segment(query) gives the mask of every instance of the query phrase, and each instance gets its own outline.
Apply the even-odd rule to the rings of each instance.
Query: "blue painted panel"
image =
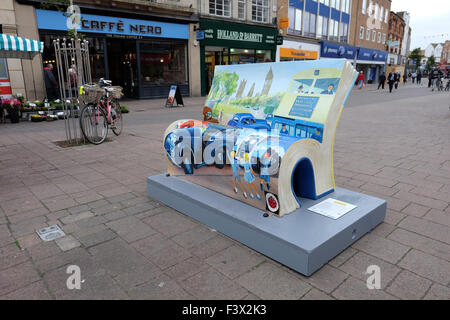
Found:
[[[302,10],[303,10],[304,5],[304,1],[302,0],[289,0],[289,6],[292,7]]]
[[[320,4],[319,12],[319,16],[320,14],[321,16],[329,18],[330,14],[330,7],[323,4]]]
[[[350,15],[346,13],[343,12],[342,15],[342,22],[349,24],[350,20]]]
[[[358,60],[375,61],[386,61],[387,56],[387,52],[383,51],[365,48],[359,48]]]
[[[115,34],[137,36],[167,38],[188,39],[189,35],[188,25],[162,22],[146,20],[142,20],[103,16],[87,14],[81,14],[81,20],[79,32],[89,32],[105,34]],[[36,9],[37,23],[39,29],[68,31],[67,19],[62,12]]]
[[[312,13],[317,14],[318,6],[318,2],[316,1],[310,0],[306,0],[305,12],[306,11]]]
[[[331,18],[335,20],[340,21],[340,11],[337,10],[333,8],[331,10]]]

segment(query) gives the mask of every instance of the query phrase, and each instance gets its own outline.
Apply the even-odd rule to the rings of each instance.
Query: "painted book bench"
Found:
[[[167,174],[148,177],[147,188],[149,196],[306,275],[310,274],[384,220],[386,201],[336,187],[333,170],[333,149],[336,130],[341,113],[358,74],[351,64],[344,59],[217,66],[211,88],[203,109],[203,119],[182,119],[169,125],[163,135],[163,149],[168,168]],[[353,209],[336,217],[309,210],[314,206],[325,203],[327,199],[339,204],[350,204]]]

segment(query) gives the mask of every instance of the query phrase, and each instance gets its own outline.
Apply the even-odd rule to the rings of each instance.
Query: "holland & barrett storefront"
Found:
[[[268,27],[244,24],[234,23],[216,20],[200,19],[200,30],[197,34],[197,39],[200,43],[200,49],[201,79],[202,85],[201,89],[202,95],[206,95],[210,89],[214,73],[214,69],[216,65],[223,65],[252,63],[271,62],[275,61],[277,45],[277,29],[273,27]]]

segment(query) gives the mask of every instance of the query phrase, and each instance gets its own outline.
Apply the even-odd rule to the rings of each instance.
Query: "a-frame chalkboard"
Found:
[[[176,101],[176,106],[183,106],[184,108],[184,105],[181,93],[179,87],[176,85],[171,85],[168,97],[166,101],[165,107],[173,107],[174,105],[174,101]]]

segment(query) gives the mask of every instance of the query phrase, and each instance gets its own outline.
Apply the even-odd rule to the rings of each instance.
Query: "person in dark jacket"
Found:
[[[379,77],[379,82],[378,89],[380,89],[380,86],[383,90],[385,85],[386,80],[386,76],[384,72],[382,72]]]
[[[53,74],[53,65],[51,64],[47,64],[47,65],[44,69],[44,78],[46,90],[47,98],[49,100],[53,100],[57,98],[57,83]]]
[[[394,84],[396,80],[396,74],[394,72],[390,72],[388,76],[389,92],[392,93],[392,91]]]
[[[421,83],[422,74],[423,73],[419,72],[417,74],[417,84],[420,85]]]

